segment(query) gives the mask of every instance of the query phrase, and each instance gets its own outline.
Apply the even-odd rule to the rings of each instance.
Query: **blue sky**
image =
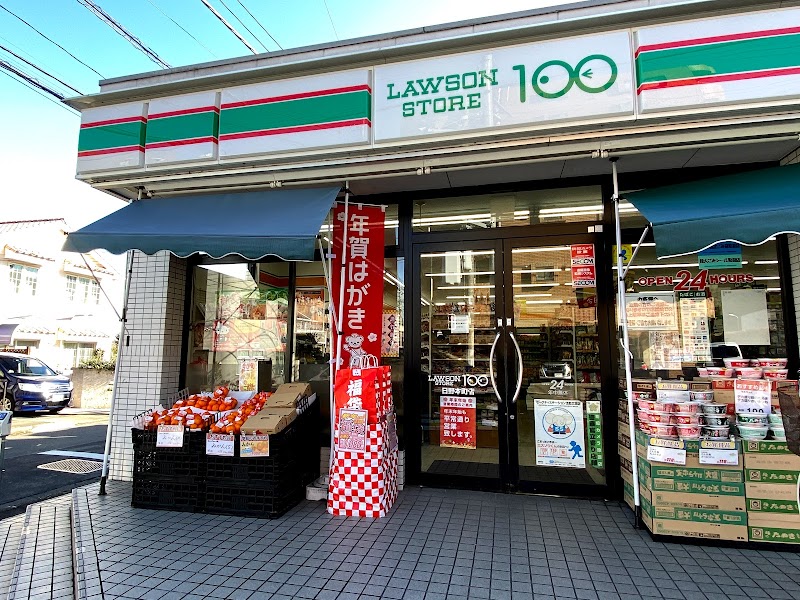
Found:
[[[121,202],[73,179],[80,117],[71,110],[43,97],[0,70],[0,101],[6,120],[0,150],[4,189],[3,220],[64,217],[72,227],[81,227],[123,206]],[[265,51],[255,38],[259,38],[270,52],[279,48],[243,9],[244,5],[284,49],[418,27],[560,4],[555,0],[495,0],[491,2],[467,0],[327,0],[327,8],[324,0],[208,0],[258,51]],[[92,0],[172,67],[250,54],[249,50],[229,32],[199,0]],[[160,68],[75,0],[0,0],[0,5],[16,14],[107,78],[155,70]],[[85,94],[97,92],[100,77],[9,14],[0,9],[0,45],[30,61]],[[46,78],[0,47],[0,58],[69,96],[76,94],[61,84]],[[226,6],[233,11],[250,31],[232,17]],[[196,40],[179,28],[169,17],[190,33]]]

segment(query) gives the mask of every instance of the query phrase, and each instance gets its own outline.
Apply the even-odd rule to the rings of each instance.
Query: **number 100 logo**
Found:
[[[539,96],[546,99],[557,99],[568,93],[573,86],[589,94],[601,93],[609,89],[616,81],[618,74],[618,68],[616,64],[610,57],[600,54],[593,54],[583,58],[574,67],[565,61],[559,60],[551,60],[543,63],[533,71],[530,82],[533,91]],[[516,65],[511,68],[519,73],[519,86],[520,102],[526,102],[528,85],[527,71],[525,65]]]

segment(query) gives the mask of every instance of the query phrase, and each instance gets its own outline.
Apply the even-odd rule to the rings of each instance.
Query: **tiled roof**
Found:
[[[10,245],[6,245],[5,248],[13,252],[27,256],[38,258],[50,261],[55,261],[55,258],[43,254],[37,251]]]
[[[51,219],[24,220],[16,221],[10,221],[0,222],[0,234],[5,233],[41,227],[46,225],[61,224],[65,229],[68,227],[66,221],[62,218],[55,218]]]

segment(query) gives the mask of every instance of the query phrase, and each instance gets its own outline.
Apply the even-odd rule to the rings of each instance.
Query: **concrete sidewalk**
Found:
[[[800,599],[800,554],[656,543],[645,532],[632,529],[632,513],[621,503],[407,487],[388,516],[377,520],[330,517],[323,503],[304,502],[280,519],[270,520],[134,509],[130,507],[131,486],[112,481],[108,496],[97,497],[97,484],[76,491],[79,502],[75,534],[85,554],[95,546],[102,598],[142,598],[155,600],[217,598],[422,599],[604,599],[671,598],[693,600],[721,600],[731,598]]]

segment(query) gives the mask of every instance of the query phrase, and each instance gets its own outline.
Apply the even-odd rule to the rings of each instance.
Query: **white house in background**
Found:
[[[109,358],[112,344],[119,332],[119,323],[116,311],[121,311],[124,277],[112,263],[120,261],[106,253],[94,252],[84,255],[61,251],[68,225],[63,218],[0,222],[0,347],[29,348],[29,353],[40,358],[58,370],[69,370],[99,349]]]

